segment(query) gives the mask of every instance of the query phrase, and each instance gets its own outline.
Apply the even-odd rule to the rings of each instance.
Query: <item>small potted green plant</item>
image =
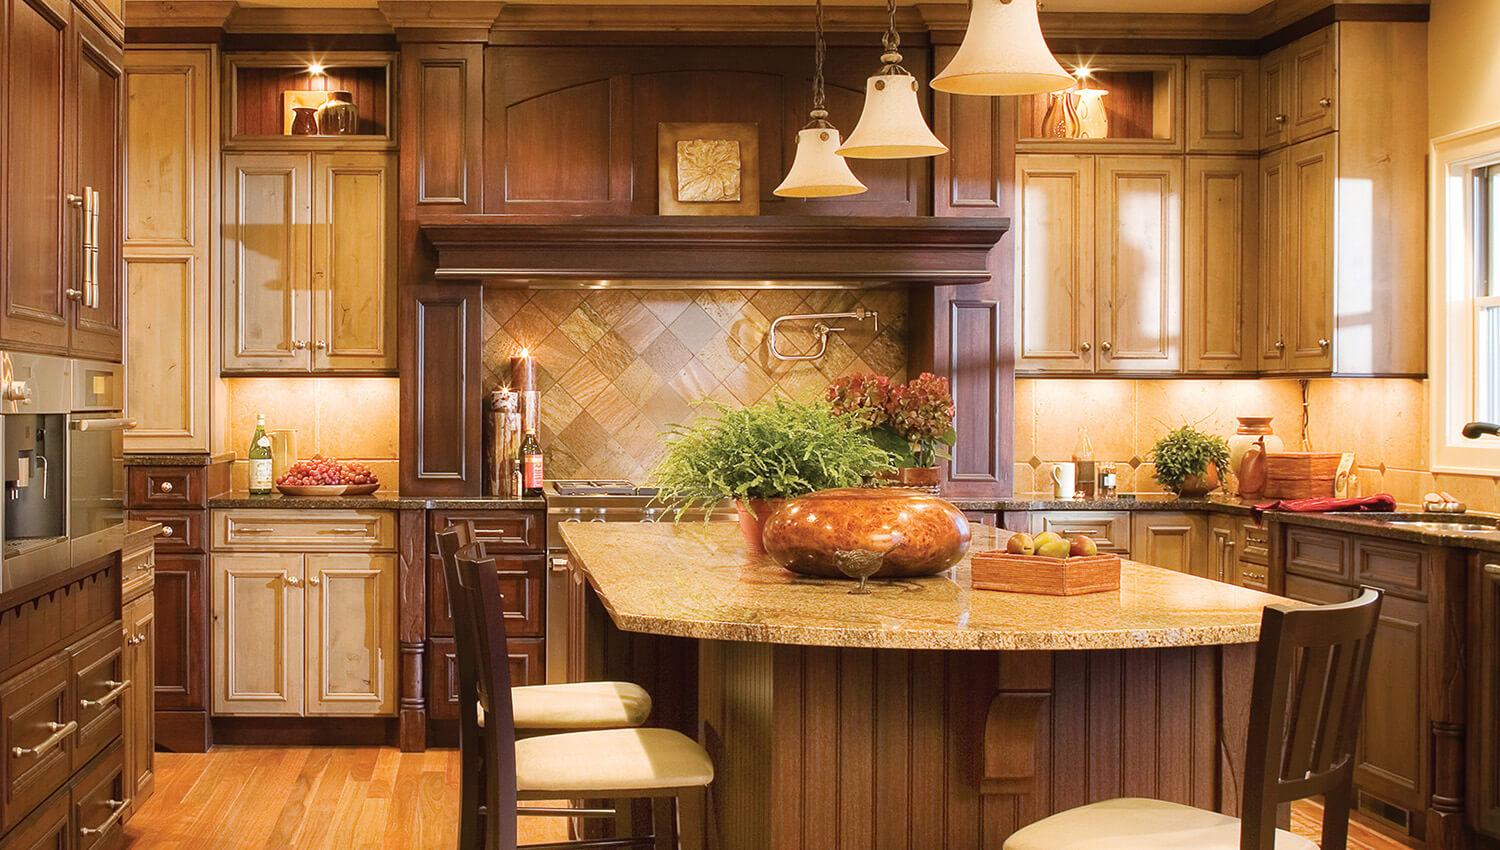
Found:
[[[1219,471],[1229,462],[1229,446],[1223,438],[1204,434],[1190,425],[1183,425],[1171,431],[1156,442],[1148,457],[1154,464],[1154,478],[1166,489],[1176,492],[1179,497],[1202,498],[1220,485]]]
[[[673,426],[668,432],[665,454],[651,475],[651,483],[661,491],[658,498],[682,512],[691,508],[709,508],[733,499],[748,548],[755,554],[764,554],[762,532],[765,521],[781,501],[822,490],[857,486],[867,476],[889,469],[886,453],[846,415],[836,415],[823,403],[798,403],[778,398],[747,408],[733,408],[715,403],[719,415],[703,419],[690,426]]]
[[[826,398],[835,414],[850,416],[857,427],[867,432],[890,457],[898,484],[906,486],[935,488],[940,479],[936,466],[937,460],[950,458],[949,450],[956,442],[954,423],[956,407],[946,378],[925,372],[906,384],[892,384],[886,376],[865,373],[841,377],[827,388]]]

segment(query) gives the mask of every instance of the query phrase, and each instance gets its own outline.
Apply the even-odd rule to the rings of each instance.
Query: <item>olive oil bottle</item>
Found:
[[[265,414],[258,414],[256,427],[247,453],[249,462],[249,479],[248,488],[250,493],[256,495],[266,495],[272,493],[273,479],[273,456],[270,439],[265,432]]]

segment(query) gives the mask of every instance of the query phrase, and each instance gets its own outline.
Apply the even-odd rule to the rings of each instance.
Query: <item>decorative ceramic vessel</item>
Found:
[[[1203,498],[1220,486],[1220,476],[1217,464],[1210,462],[1203,474],[1187,476],[1182,483],[1177,492],[1179,498]]]
[[[1241,462],[1247,450],[1264,436],[1267,451],[1280,452],[1284,447],[1282,440],[1273,434],[1271,424],[1274,417],[1264,416],[1240,416],[1238,430],[1227,440],[1230,451],[1229,470],[1239,475]]]
[[[328,100],[317,109],[317,123],[320,133],[324,135],[350,135],[358,133],[358,109],[352,101],[352,94],[347,91],[335,91],[329,93]]]
[[[875,578],[913,577],[936,574],[958,562],[970,547],[970,526],[961,511],[947,501],[916,490],[891,488],[887,489],[841,489],[824,491],[789,500],[766,521],[763,536],[767,552],[781,565],[796,573],[831,578],[845,577],[838,564],[842,553],[875,552],[884,556]]]
[[[294,117],[291,127],[291,134],[298,136],[308,136],[317,135],[319,131],[317,116],[318,110],[311,107],[294,107]]]
[[[765,555],[767,550],[763,541],[763,530],[768,520],[781,506],[784,500],[778,499],[753,499],[748,502],[736,499],[734,503],[742,535],[748,551],[753,555]]]

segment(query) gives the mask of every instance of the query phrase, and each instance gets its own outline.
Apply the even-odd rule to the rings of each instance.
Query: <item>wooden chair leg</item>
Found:
[[[1333,790],[1325,794],[1321,840],[1318,845],[1324,850],[1346,850],[1347,846],[1349,821],[1351,814],[1352,802],[1349,785]]]
[[[634,836],[634,818],[633,799],[614,799],[611,803],[616,813],[613,820],[613,838],[628,838]]]
[[[675,810],[673,797],[656,797],[651,799],[653,819],[653,850],[675,850],[676,846]]]
[[[680,850],[703,850],[706,846],[706,837],[707,791],[705,787],[681,789],[675,797],[678,817],[679,846]]]

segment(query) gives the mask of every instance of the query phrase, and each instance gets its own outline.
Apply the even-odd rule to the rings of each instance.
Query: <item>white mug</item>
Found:
[[[1058,500],[1073,499],[1075,494],[1075,470],[1071,463],[1053,465],[1050,477],[1053,485],[1053,497]]]

